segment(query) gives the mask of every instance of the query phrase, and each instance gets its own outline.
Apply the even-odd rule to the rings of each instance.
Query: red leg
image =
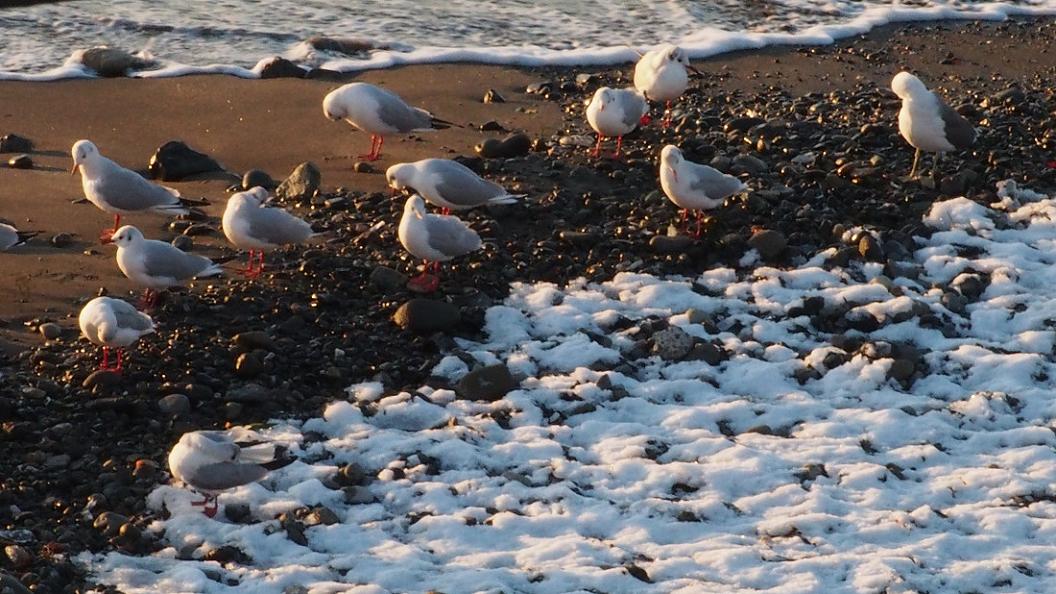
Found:
[[[117,230],[120,226],[120,222],[121,218],[120,214],[115,214],[114,225],[112,229],[105,229],[100,232],[99,238],[101,243],[106,244],[112,242],[112,236]]]
[[[114,370],[115,371],[120,374],[123,370],[124,349],[119,348],[117,351],[117,364]]]
[[[265,265],[264,264],[264,260],[265,258],[263,250],[258,251],[258,264],[257,275],[263,273]]]
[[[253,260],[254,250],[250,249],[248,251],[246,268],[243,271],[243,276],[247,278],[252,277],[254,271],[253,268],[254,261]]]
[[[215,516],[218,510],[218,503],[216,495],[203,495],[203,500],[198,502],[191,502],[191,505],[197,507],[202,507],[202,513],[211,518]]]
[[[378,135],[378,142],[377,147],[374,153],[374,156],[372,160],[377,160],[381,155],[381,150],[384,142],[384,138],[382,135]]]
[[[370,151],[366,154],[359,155],[358,158],[363,159],[370,161],[374,161],[375,148],[377,136],[375,134],[371,134],[371,144]]]
[[[441,209],[441,214],[445,216],[449,215],[451,211],[450,210],[449,208],[445,207]]]
[[[622,135],[617,137],[617,144],[615,152],[613,154],[613,158],[618,159],[620,158],[622,147]]]
[[[158,297],[157,292],[151,289],[146,289],[143,294],[140,300],[140,307],[147,310],[152,310],[156,305]]]
[[[600,154],[601,146],[604,137],[599,133],[597,136],[597,141],[592,153],[593,158],[598,158]]]
[[[109,355],[110,349],[106,346],[102,346],[103,355],[103,359],[99,369],[104,370],[109,369]]]
[[[695,237],[699,238],[702,234],[702,227],[704,215],[703,216],[703,211],[697,211],[696,216],[696,228]]]

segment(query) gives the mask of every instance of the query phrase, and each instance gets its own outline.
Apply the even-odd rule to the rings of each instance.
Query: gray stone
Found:
[[[406,276],[395,269],[385,266],[377,266],[372,271],[369,278],[371,285],[384,292],[391,292],[401,290],[405,288],[408,280]]]
[[[499,92],[494,89],[488,89],[485,93],[483,97],[482,102],[486,104],[495,103],[505,103],[505,99]]]
[[[761,257],[766,260],[772,260],[783,252],[787,246],[787,240],[783,234],[777,231],[765,229],[755,232],[748,240],[748,245],[752,248],[758,251]]]
[[[257,354],[252,351],[247,353],[243,353],[237,357],[235,365],[236,374],[240,377],[245,378],[253,378],[264,372],[264,366],[263,362]]]
[[[47,340],[53,340],[59,338],[62,333],[62,328],[57,324],[48,322],[41,324],[38,329],[42,336]]]
[[[114,371],[100,369],[90,374],[82,383],[82,387],[88,389],[92,389],[96,387],[107,388],[118,385],[121,381],[122,375]]]
[[[8,161],[8,167],[16,169],[33,169],[34,164],[30,156],[25,154],[21,154],[10,158]]]
[[[888,371],[887,376],[888,378],[903,382],[909,380],[913,375],[915,371],[915,366],[914,362],[908,359],[899,358],[894,360]]]
[[[244,351],[249,351],[257,349],[266,350],[271,350],[273,347],[273,341],[269,335],[263,331],[246,331],[235,335],[232,340],[236,347]]]
[[[290,176],[281,183],[275,191],[275,195],[280,199],[294,201],[306,201],[311,199],[320,187],[321,179],[321,174],[317,166],[310,162],[304,162],[297,166]]]
[[[226,394],[226,400],[233,402],[252,403],[258,403],[262,402],[268,398],[270,394],[268,390],[259,384],[253,383],[248,383],[243,386],[229,390]]]
[[[23,584],[14,577],[0,570],[0,594],[32,594],[30,590],[26,588]]]
[[[169,141],[158,148],[148,163],[148,169],[152,178],[167,181],[178,181],[188,177],[205,173],[220,172],[224,169],[213,159],[207,155],[192,149],[182,141]]]
[[[33,145],[30,140],[15,134],[7,134],[0,138],[0,153],[24,153],[32,151]]]
[[[677,326],[671,326],[654,334],[652,338],[653,342],[653,353],[658,355],[663,359],[669,361],[677,361],[685,358],[693,347],[694,341],[693,337]]]
[[[128,522],[128,517],[115,512],[107,511],[97,516],[93,523],[93,527],[101,532],[108,537],[116,536],[121,526]]]
[[[308,71],[286,58],[276,57],[264,65],[261,70],[260,75],[260,79],[285,78],[304,78]]]
[[[394,322],[402,329],[422,334],[447,331],[456,326],[461,320],[461,315],[457,307],[447,302],[421,298],[415,298],[401,305],[393,315]]]
[[[871,233],[864,233],[858,243],[858,251],[862,258],[868,261],[877,262],[884,260],[884,252],[878,240]]]
[[[760,159],[752,155],[746,154],[740,154],[733,158],[731,165],[731,170],[736,174],[746,173],[750,175],[757,175],[766,171],[768,167],[766,163]]]
[[[158,407],[161,412],[170,415],[179,415],[184,414],[190,411],[191,407],[190,399],[186,395],[179,393],[174,393],[162,397],[158,402]]]
[[[470,400],[496,401],[502,398],[510,391],[516,388],[518,384],[504,363],[476,368],[464,376],[455,386],[456,393],[463,398]]]
[[[262,187],[266,189],[271,189],[275,187],[276,183],[267,172],[257,169],[252,169],[245,172],[242,179],[241,186],[242,190],[248,190],[257,187]]]
[[[146,68],[152,66],[152,62],[138,58],[121,49],[106,47],[97,47],[86,50],[81,57],[81,63],[103,77],[120,77],[127,76],[129,70]]]
[[[682,235],[671,236],[657,235],[651,238],[649,244],[650,248],[657,253],[666,254],[680,253],[684,252],[692,246],[694,242],[693,238]]]
[[[185,252],[190,252],[194,247],[194,240],[190,236],[181,234],[175,237],[171,242],[173,246]]]
[[[57,248],[64,248],[69,246],[73,242],[73,238],[71,234],[67,233],[57,233],[50,239],[50,243]]]

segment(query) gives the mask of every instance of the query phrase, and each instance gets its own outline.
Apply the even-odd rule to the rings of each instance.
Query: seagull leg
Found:
[[[243,276],[247,278],[252,278],[254,273],[253,258],[255,250],[251,249],[248,252],[246,268],[243,271]]]
[[[441,215],[446,216],[450,214],[451,210],[447,207],[443,207],[442,209],[441,207]]]
[[[921,149],[916,149],[913,163],[909,177],[911,178],[915,178],[918,164],[921,153]]]
[[[103,354],[103,358],[102,362],[99,367],[100,370],[109,370],[109,354],[110,350],[108,346],[103,346],[102,349]]]
[[[382,135],[378,135],[378,142],[377,147],[374,153],[374,156],[372,160],[377,160],[381,155],[381,150],[384,142],[384,138]]]
[[[939,174],[939,166],[941,158],[944,154],[941,152],[936,152],[933,163],[932,174],[933,177],[937,177]]]
[[[202,507],[202,513],[211,518],[215,516],[218,510],[218,503],[216,495],[203,495],[203,500],[198,502],[191,502],[191,505],[197,507]]]
[[[140,300],[139,304],[142,309],[149,310],[153,310],[157,303],[158,299],[158,293],[152,289],[144,289],[144,292]]]
[[[604,136],[599,133],[597,136],[597,141],[595,146],[592,152],[592,157],[598,158],[600,154],[601,146]]]
[[[671,124],[670,110],[671,106],[671,101],[666,101],[664,115],[662,121],[662,129],[668,129]]]
[[[120,226],[121,214],[115,214],[114,225],[112,229],[106,229],[102,230],[99,237],[100,243],[106,244],[112,241],[112,236],[117,230]]]
[[[436,291],[439,286],[439,279],[438,275],[431,274],[430,270],[439,271],[439,262],[434,262],[424,261],[422,273],[408,281],[408,287],[413,291],[421,293],[430,293]]]
[[[700,238],[702,234],[703,212],[698,210],[696,213],[696,230],[694,235],[696,238]]]
[[[368,161],[372,161],[376,160],[376,148],[378,136],[375,134],[371,134],[371,145],[369,153],[359,155],[358,158],[363,159]]]
[[[264,262],[265,256],[263,250],[258,250],[258,267],[257,272],[258,276],[263,273],[265,265]]]
[[[622,135],[617,137],[617,145],[615,151],[612,155],[614,159],[619,159],[621,155],[622,145]]]
[[[113,371],[119,374],[121,374],[123,370],[124,349],[120,348],[117,351],[117,362],[116,366]]]

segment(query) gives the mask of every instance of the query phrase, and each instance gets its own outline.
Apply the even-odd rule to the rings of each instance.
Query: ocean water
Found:
[[[221,72],[248,77],[256,76],[261,61],[279,55],[309,66],[346,71],[434,61],[456,61],[534,65],[575,65],[610,64],[635,60],[634,50],[665,42],[679,43],[695,57],[776,44],[824,44],[892,22],[950,19],[1000,20],[1011,16],[1056,14],[1056,0],[1024,0],[1005,2],[979,2],[963,0],[654,0],[573,1],[569,0],[234,0],[161,2],[154,0],[83,0],[0,9],[0,78],[47,79],[91,75],[76,65],[76,52],[105,44],[154,58],[160,67],[140,72],[136,76],[169,76],[198,72]],[[366,40],[385,48],[353,54],[317,50],[303,42],[316,35]]]

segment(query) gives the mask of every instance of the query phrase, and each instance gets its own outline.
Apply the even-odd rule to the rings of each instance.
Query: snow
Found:
[[[79,557],[98,581],[130,594],[187,592],[272,594],[354,592],[691,593],[1049,592],[1056,581],[1056,445],[1053,352],[1056,323],[1056,281],[1051,250],[1056,240],[1056,200],[1018,188],[990,206],[961,198],[937,203],[923,219],[936,233],[918,240],[913,256],[921,277],[884,282],[877,266],[855,262],[844,268],[827,267],[819,257],[787,270],[764,266],[711,269],[692,279],[621,273],[605,283],[515,284],[506,302],[486,312],[486,341],[459,345],[480,363],[502,362],[521,373],[519,387],[497,402],[466,401],[445,388],[396,393],[379,384],[356,384],[317,419],[275,421],[254,435],[287,444],[300,460],[254,484],[222,494],[222,506],[248,505],[248,523],[204,517],[188,504],[198,497],[179,486],[159,486],[146,503],[158,515],[147,529],[163,547],[145,558],[115,552]],[[662,360],[639,343],[664,321],[721,350],[719,359]],[[276,516],[320,505],[334,511],[339,523],[306,527],[307,547],[292,542]],[[981,278],[981,291],[959,314],[943,305],[943,295],[972,284],[968,274]],[[349,462],[367,470],[367,486],[339,488],[333,478]],[[455,381],[470,370],[466,357],[445,356],[432,373]],[[243,563],[204,561],[207,552],[223,545],[235,546],[252,560]],[[878,329],[832,331],[831,319],[859,320],[872,315]],[[812,296],[825,304],[815,318],[797,311]],[[908,360],[913,381],[890,377]]]

